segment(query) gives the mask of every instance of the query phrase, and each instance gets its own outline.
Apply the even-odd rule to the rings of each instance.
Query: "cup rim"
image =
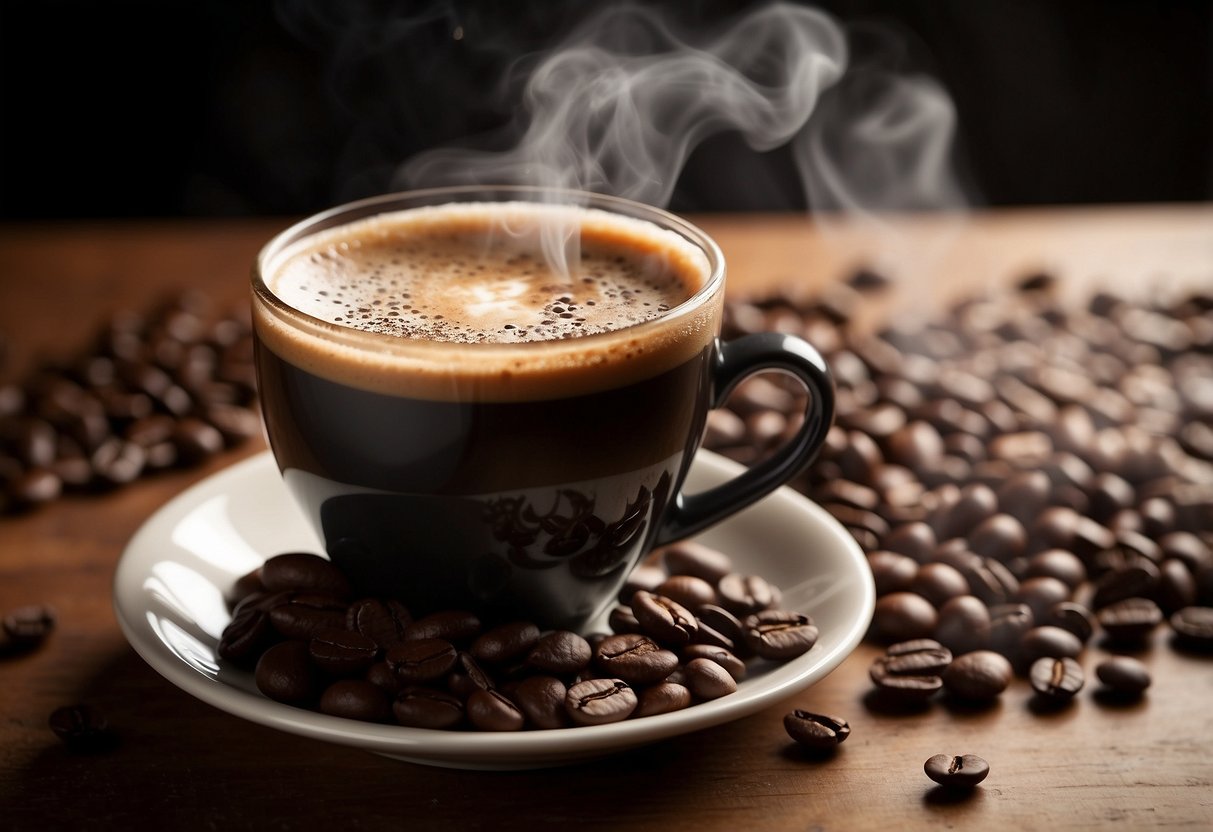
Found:
[[[621,197],[582,190],[525,185],[462,185],[393,192],[336,205],[297,221],[271,238],[260,250],[253,263],[251,277],[253,293],[278,320],[291,327],[354,348],[364,348],[383,353],[416,355],[455,348],[474,350],[481,355],[518,353],[533,354],[547,350],[564,350],[573,345],[583,348],[624,335],[642,337],[649,331],[674,326],[692,316],[723,289],[726,268],[722,250],[712,237],[689,221],[665,209]],[[663,230],[675,233],[700,250],[708,261],[708,274],[702,285],[690,296],[658,317],[616,329],[581,336],[511,343],[495,342],[471,343],[405,338],[392,334],[362,330],[318,318],[287,303],[270,289],[263,276],[274,259],[293,244],[323,231],[390,212],[459,202],[556,204],[596,209],[648,222]]]

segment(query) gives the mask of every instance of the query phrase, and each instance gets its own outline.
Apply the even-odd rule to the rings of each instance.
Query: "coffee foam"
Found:
[[[518,400],[550,398],[615,386],[655,375],[703,351],[715,335],[722,299],[719,284],[708,303],[680,305],[707,285],[712,271],[705,253],[683,237],[645,221],[594,209],[520,203],[452,203],[378,215],[303,238],[260,264],[268,293],[257,290],[254,307],[258,336],[273,352],[316,375],[378,392],[443,399]],[[565,275],[546,265],[540,245],[554,234],[573,239],[580,251]]]

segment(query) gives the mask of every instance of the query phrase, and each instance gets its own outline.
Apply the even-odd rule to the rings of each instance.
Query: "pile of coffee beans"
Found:
[[[256,409],[251,329],[246,316],[219,314],[204,295],[187,293],[156,306],[148,316],[131,312],[114,315],[97,333],[88,349],[71,360],[42,363],[20,383],[0,385],[0,515],[27,510],[53,501],[66,492],[85,492],[119,487],[147,474],[178,466],[194,465],[261,432],[260,419]]]
[[[922,674],[894,672],[896,656],[880,661],[872,673],[876,686],[921,697],[943,688],[980,699],[1004,684],[1008,662],[1017,674],[1045,679],[1048,691],[1061,692],[1073,685],[1069,665],[1033,672],[1039,660],[1077,660],[1094,638],[1112,649],[1138,645],[1169,617],[1176,646],[1195,651],[1213,648],[1213,297],[1197,293],[1174,301],[1143,304],[1099,293],[1082,309],[1063,305],[1049,276],[1037,275],[1002,293],[959,301],[937,320],[874,331],[859,325],[854,311],[884,281],[858,278],[810,299],[775,296],[730,305],[726,336],[769,329],[802,335],[819,347],[836,375],[838,418],[817,461],[795,485],[839,520],[866,551],[879,596],[869,638],[885,644],[927,639],[966,661],[957,668]],[[726,407],[711,414],[705,445],[745,464],[761,458],[798,428],[804,395],[792,382],[760,376],[742,385]]]
[[[731,694],[748,674],[807,653],[817,641],[818,629],[808,615],[778,608],[779,590],[758,576],[735,573],[728,555],[690,541],[657,552],[632,573],[610,618],[612,632],[585,636],[566,630],[545,631],[528,621],[483,622],[472,611],[446,610],[414,618],[399,600],[354,597],[349,581],[329,560],[310,553],[284,553],[270,558],[260,569],[236,582],[231,619],[217,648],[221,660],[252,670],[257,688],[270,699],[347,718],[425,728],[506,731],[597,725],[674,711]]]

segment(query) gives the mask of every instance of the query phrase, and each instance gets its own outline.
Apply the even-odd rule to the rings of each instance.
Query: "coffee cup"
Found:
[[[360,593],[402,598],[415,615],[441,609],[469,609],[488,619],[526,618],[554,628],[581,628],[614,600],[631,568],[651,549],[694,534],[761,498],[803,470],[822,445],[834,414],[833,386],[826,364],[810,344],[789,334],[761,333],[721,342],[726,262],[714,240],[693,225],[663,210],[610,196],[522,187],[471,187],[392,194],[337,207],[293,225],[264,246],[254,266],[252,298],[258,380],[267,438],[288,489],[314,526],[330,558],[348,574]],[[767,369],[788,372],[808,390],[804,424],[779,451],[733,479],[700,494],[683,494],[683,480],[701,441],[708,410],[720,406],[741,380]]]

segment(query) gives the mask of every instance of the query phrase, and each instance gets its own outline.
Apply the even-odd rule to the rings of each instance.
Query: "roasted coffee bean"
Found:
[[[709,700],[719,698],[737,691],[737,682],[729,671],[710,658],[693,658],[684,667],[685,685],[698,699]]]
[[[319,674],[310,657],[308,643],[300,640],[288,640],[269,647],[257,660],[254,677],[257,688],[266,696],[278,702],[300,705],[313,701],[319,693]]]
[[[653,640],[641,634],[632,633],[608,636],[597,647],[594,654],[594,662],[599,669],[610,676],[621,679],[629,684],[641,686],[657,682],[667,677],[678,665],[678,655],[661,647]]]
[[[882,547],[886,550],[905,555],[920,563],[928,562],[937,546],[938,542],[934,529],[921,520],[902,524],[892,529],[881,541]]]
[[[361,673],[370,667],[379,656],[379,647],[371,638],[355,631],[342,629],[322,631],[313,636],[309,643],[309,652],[313,662],[321,669],[335,675],[346,676]]]
[[[1177,611],[1170,617],[1169,622],[1178,640],[1184,645],[1189,647],[1207,650],[1213,648],[1213,608],[1200,606],[1190,606]]]
[[[579,725],[594,725],[605,724],[624,720],[637,708],[638,701],[635,691],[623,681],[618,679],[592,679],[577,683],[568,689],[565,700],[565,708],[571,719]]]
[[[964,789],[972,788],[984,781],[989,773],[989,764],[983,759],[975,755],[950,756],[939,754],[928,759],[924,765],[924,771],[929,778],[942,786]]]
[[[970,594],[968,582],[958,569],[943,563],[933,562],[920,565],[907,591],[923,596],[938,608],[954,597]]]
[[[365,679],[386,692],[393,697],[401,691],[405,685],[394,673],[386,661],[382,660],[372,664],[365,674]]]
[[[141,446],[113,437],[104,442],[94,450],[90,457],[90,463],[93,468],[95,480],[100,484],[112,487],[128,484],[138,478],[145,468],[147,453]]]
[[[1061,549],[1048,549],[1032,555],[1028,560],[1024,578],[1050,577],[1062,581],[1073,591],[1087,579],[1087,570],[1082,561],[1072,553]]]
[[[178,452],[179,459],[186,465],[194,465],[199,464],[224,449],[223,435],[212,425],[198,418],[189,417],[180,420],[175,427],[172,437],[172,441]]]
[[[560,679],[550,676],[529,676],[520,681],[513,691],[512,700],[532,727],[539,729],[552,729],[566,727],[570,721],[565,706],[567,688]]]
[[[275,606],[269,610],[269,617],[274,629],[284,637],[290,639],[309,639],[320,631],[342,629],[345,624],[347,605],[341,600],[332,596],[316,594],[291,594],[286,601]]]
[[[451,610],[433,613],[414,621],[405,628],[405,640],[430,639],[441,639],[456,643],[471,641],[481,630],[481,620],[472,612],[463,610]]]
[[[1097,665],[1095,671],[1097,677],[1109,693],[1124,697],[1138,697],[1148,688],[1152,681],[1148,670],[1142,662],[1129,656],[1115,656],[1104,660]]]
[[[969,585],[970,593],[980,599],[989,606],[1010,602],[1018,588],[1018,581],[1006,566],[995,560],[988,558],[983,558],[961,571]]]
[[[661,643],[677,646],[688,643],[697,630],[697,622],[695,616],[682,605],[666,597],[643,591],[639,591],[633,595],[630,606],[633,614],[644,631]]]
[[[1115,641],[1131,643],[1143,641],[1163,619],[1162,612],[1155,602],[1147,598],[1127,598],[1105,607],[1098,612],[1097,616],[1099,623],[1109,638]]]
[[[392,713],[391,700],[387,692],[368,681],[355,679],[343,679],[330,684],[321,695],[319,702],[319,710],[323,713],[336,716],[370,722],[384,722],[390,720]]]
[[[116,736],[111,729],[108,720],[102,712],[93,706],[85,704],[76,704],[57,708],[49,715],[48,724],[53,733],[71,749],[83,752],[97,752],[107,750],[116,745]]]
[[[608,626],[612,632],[618,634],[639,632],[642,628],[629,606],[617,605],[610,612],[608,618]]]
[[[46,640],[56,625],[57,616],[54,609],[43,603],[18,607],[6,613],[2,621],[2,626],[10,652],[34,648]]]
[[[788,660],[804,654],[814,646],[818,637],[818,628],[809,616],[792,611],[776,610],[765,610],[746,617],[742,623],[742,638],[747,648],[760,658],[776,660]]]
[[[819,714],[797,709],[783,716],[784,731],[798,744],[811,749],[821,751],[833,750],[850,736],[850,728],[848,721],[839,717]]]
[[[554,631],[543,636],[532,648],[526,658],[527,666],[556,675],[570,676],[579,672],[589,664],[593,652],[588,642],[582,636],[570,631]]]
[[[745,662],[726,649],[708,645],[698,644],[692,644],[685,647],[682,652],[682,660],[687,661],[697,658],[706,658],[716,663],[722,667],[738,682],[743,681],[747,674],[747,668]]]
[[[358,632],[371,639],[382,649],[386,650],[401,644],[405,639],[406,628],[412,621],[411,616],[403,604],[393,599],[382,599],[370,598],[358,601],[351,605],[347,611],[346,624],[347,628]]]
[[[1152,596],[1157,586],[1159,578],[1158,566],[1143,558],[1133,558],[1133,560],[1102,575],[1095,583],[1092,605],[1094,609],[1098,610],[1127,598]]]
[[[1159,578],[1155,594],[1155,599],[1165,614],[1170,614],[1182,608],[1195,604],[1197,596],[1197,587],[1195,579],[1187,566],[1178,558],[1168,558],[1159,565]]]
[[[397,721],[403,726],[434,729],[447,729],[457,727],[464,720],[464,705],[458,698],[445,692],[423,687],[408,687],[401,692],[393,703],[392,710]]]
[[[1045,625],[1032,628],[1025,633],[1020,642],[1018,655],[1026,666],[1043,657],[1058,658],[1067,657],[1071,658],[1076,657],[1082,652],[1083,643],[1076,635],[1059,627]]]
[[[218,657],[242,667],[252,667],[265,650],[279,638],[270,620],[269,612],[255,604],[250,604],[236,610],[236,614],[222,632],[217,648]]]
[[[898,643],[888,646],[885,655],[885,671],[895,675],[939,675],[952,662],[952,655],[949,650],[933,639],[923,638]]]
[[[996,491],[997,502],[1000,510],[1013,516],[1025,525],[1032,524],[1041,512],[1048,504],[1052,490],[1052,484],[1047,475],[1040,471],[1026,471],[1014,475],[1002,483]]]
[[[657,588],[667,577],[666,573],[659,567],[642,563],[634,568],[629,574],[618,594],[618,601],[625,605],[629,602],[634,593],[641,590],[655,592]]]
[[[1001,654],[988,650],[977,650],[955,658],[942,673],[942,682],[948,692],[962,699],[979,701],[993,699],[1002,693],[1009,685],[1013,677],[1013,669],[1009,660]]]
[[[981,523],[985,521],[996,513],[998,506],[996,494],[991,488],[983,484],[978,483],[967,485],[961,489],[957,500],[940,512],[938,517],[932,520],[938,539],[945,540],[966,535]]]
[[[693,609],[700,606],[715,603],[717,599],[717,594],[712,584],[701,578],[688,575],[673,575],[664,581],[654,590],[653,594],[666,597],[688,609]]]
[[[639,717],[650,716],[673,712],[688,707],[692,704],[692,695],[690,690],[682,684],[667,681],[642,689],[638,695],[638,704],[632,716]]]
[[[867,562],[872,573],[878,597],[895,592],[908,591],[917,573],[919,563],[909,556],[886,550],[878,550],[867,553]]]
[[[671,575],[687,575],[699,578],[713,585],[732,571],[732,560],[728,555],[703,544],[692,541],[684,541],[667,546],[661,554],[666,568]]]
[[[344,600],[350,596],[350,584],[344,574],[329,560],[314,554],[302,552],[293,552],[273,556],[266,561],[261,570],[261,581],[265,588],[271,592],[297,590],[319,595],[325,595]]]
[[[997,605],[990,608],[990,649],[1009,658],[1016,658],[1023,636],[1034,626],[1034,619],[1030,608],[1023,604],[1014,604]]]
[[[990,641],[991,619],[988,607],[974,596],[965,595],[949,599],[938,611],[938,621],[933,634],[935,639],[955,655],[960,655],[987,647]]]
[[[740,647],[742,639],[741,635],[742,629],[741,621],[732,613],[722,607],[712,604],[699,606],[695,610],[697,619],[700,623],[700,631],[706,629],[714,632],[733,642],[735,648]]]
[[[930,637],[935,630],[939,616],[931,603],[918,594],[909,592],[894,592],[877,600],[871,627],[873,635],[878,639],[886,642]]]
[[[385,658],[389,666],[399,679],[407,683],[417,683],[430,682],[440,679],[452,670],[458,661],[459,653],[452,643],[443,639],[433,638],[411,639],[387,651]]]
[[[477,660],[490,664],[501,665],[522,657],[532,649],[539,641],[540,633],[536,625],[529,622],[513,622],[497,626],[484,632],[473,641],[469,651]]]
[[[498,690],[477,690],[469,696],[465,707],[468,719],[475,728],[487,731],[514,731],[521,730],[525,723],[525,716],[518,706]]]
[[[779,603],[780,595],[779,589],[758,575],[744,575],[737,573],[730,573],[720,579],[717,585],[720,605],[738,616],[744,616],[774,607]]]
[[[63,492],[63,480],[50,468],[37,467],[26,470],[9,481],[5,491],[11,506],[15,509],[31,509],[58,499]],[[49,466],[55,466],[53,459]],[[91,477],[91,467],[89,473]]]
[[[1078,603],[1066,601],[1053,605],[1041,619],[1041,624],[1054,626],[1073,633],[1083,644],[1087,643],[1093,634],[1095,627],[1095,617],[1086,607]]]
[[[1051,701],[1060,702],[1068,701],[1081,690],[1085,683],[1085,676],[1081,667],[1076,660],[1070,657],[1042,657],[1032,663],[1029,673],[1029,680],[1033,689],[1041,696]]]
[[[921,703],[941,689],[943,680],[936,674],[913,675],[891,673],[888,668],[889,661],[888,657],[880,657],[873,662],[869,669],[869,676],[881,694],[903,703]]]
[[[1015,602],[1026,604],[1032,611],[1034,619],[1041,622],[1045,620],[1049,612],[1055,605],[1068,600],[1070,596],[1070,588],[1058,579],[1050,577],[1035,577],[1021,582],[1011,600]]]

